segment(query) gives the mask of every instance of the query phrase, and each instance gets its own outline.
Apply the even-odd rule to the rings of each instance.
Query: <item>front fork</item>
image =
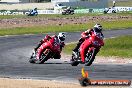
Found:
[[[95,49],[95,57],[96,55],[100,50],[100,47],[94,48],[96,47],[90,47],[88,50],[88,54],[91,50]]]
[[[43,53],[47,56],[51,51],[50,49],[46,49]]]

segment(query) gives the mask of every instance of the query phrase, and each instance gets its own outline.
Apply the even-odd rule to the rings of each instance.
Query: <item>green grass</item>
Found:
[[[27,18],[27,16],[25,15],[0,15],[0,19],[6,19],[19,18]]]
[[[54,14],[45,14],[36,16],[32,16],[20,15],[0,15],[0,19],[5,19],[18,18],[61,18],[68,17],[68,18],[72,17],[76,17],[87,16],[94,16],[99,15],[101,14],[93,13],[87,14],[83,14],[79,13],[81,14],[68,15]]]
[[[105,45],[103,46],[98,54],[98,56],[115,56],[124,57],[128,57],[132,58],[132,35],[130,36],[123,36],[115,38],[110,39],[106,39],[105,41]],[[77,45],[75,44],[69,44],[68,46],[67,44],[63,50],[63,52],[67,54],[71,54],[72,49]]]
[[[98,55],[107,56],[112,56],[127,57],[132,57],[132,36],[123,36],[119,37],[110,39],[106,39],[105,42],[105,46],[103,47],[102,48],[99,53]]]
[[[0,29],[0,33],[1,37],[3,35],[13,35],[28,34],[38,34],[42,33],[57,32],[61,32],[59,31],[68,32],[81,31],[82,29],[80,28],[85,28],[86,25],[71,25],[57,26],[54,25],[50,26],[42,26],[28,27],[21,27],[6,29]]]
[[[19,15],[0,15],[0,19],[6,19],[19,18],[67,18],[76,17],[89,16],[105,16],[103,15],[108,16],[113,16],[117,15],[115,16],[122,15],[124,16],[131,15],[131,13],[122,13],[110,14],[106,14],[92,13],[78,13],[73,15],[68,15],[54,14],[46,14],[35,16]]]
[[[65,46],[63,50],[64,53],[66,54],[70,54],[71,56],[72,52],[72,51],[75,47],[77,43],[75,43],[66,45]]]
[[[86,24],[79,24],[67,25],[69,24],[65,25],[54,25],[50,26],[52,25],[45,26],[41,26],[25,27],[10,28],[4,29],[0,29],[0,36],[7,35],[13,35],[28,34],[37,34],[41,33],[56,32],[63,32],[61,31],[66,32],[71,32],[80,31],[84,31],[88,28],[90,28],[94,26],[95,24],[95,22],[90,22]],[[131,28],[132,28],[132,20],[126,20],[128,21],[122,20],[124,21],[114,21],[98,22],[99,24],[100,22],[102,26],[103,24],[104,30],[115,29]]]
[[[116,6],[126,6],[127,7],[132,6],[132,0],[124,1],[118,1],[114,0],[116,1]],[[108,4],[109,8],[110,7],[114,4],[113,3],[111,0]]]

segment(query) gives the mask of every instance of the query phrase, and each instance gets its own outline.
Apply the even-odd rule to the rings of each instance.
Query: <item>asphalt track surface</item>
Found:
[[[82,76],[81,75],[81,69],[84,65],[81,64],[77,66],[71,66],[69,62],[70,58],[69,59],[68,61],[60,60],[49,60],[44,64],[30,64],[28,61],[29,58],[31,54],[33,48],[36,46],[37,42],[45,36],[45,34],[41,35],[30,35],[12,36],[8,36],[0,37],[0,77],[20,78],[33,79],[37,79],[54,80],[58,80],[70,82],[77,82],[78,77]],[[86,65],[85,70],[87,70],[89,73],[89,77],[92,79],[128,79],[132,80],[132,64],[106,64],[103,63],[99,64],[93,64],[92,66],[88,67]],[[132,35],[132,29],[127,29],[125,30],[104,31],[104,33],[103,31],[105,38],[116,37],[122,35]],[[80,32],[76,32],[74,33],[67,33],[67,36],[66,43],[71,43],[69,42],[77,41],[80,37]]]

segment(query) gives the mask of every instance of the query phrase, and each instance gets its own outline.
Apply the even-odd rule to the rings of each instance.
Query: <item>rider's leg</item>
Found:
[[[34,48],[35,52],[42,44],[41,42]]]
[[[77,52],[79,48],[83,42],[85,40],[81,39],[80,39],[78,43],[77,42],[77,46],[72,50],[75,52]]]
[[[79,48],[82,43],[80,42],[78,42],[76,46],[73,50],[75,52],[77,52]]]
[[[46,47],[48,47],[48,44],[43,43],[37,50],[36,60],[37,59],[39,59],[41,54]]]

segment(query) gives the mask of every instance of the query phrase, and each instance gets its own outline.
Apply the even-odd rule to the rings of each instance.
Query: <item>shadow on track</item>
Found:
[[[65,62],[50,62],[40,63],[43,64],[72,64],[68,61],[63,61]],[[36,63],[31,63],[34,64]]]

